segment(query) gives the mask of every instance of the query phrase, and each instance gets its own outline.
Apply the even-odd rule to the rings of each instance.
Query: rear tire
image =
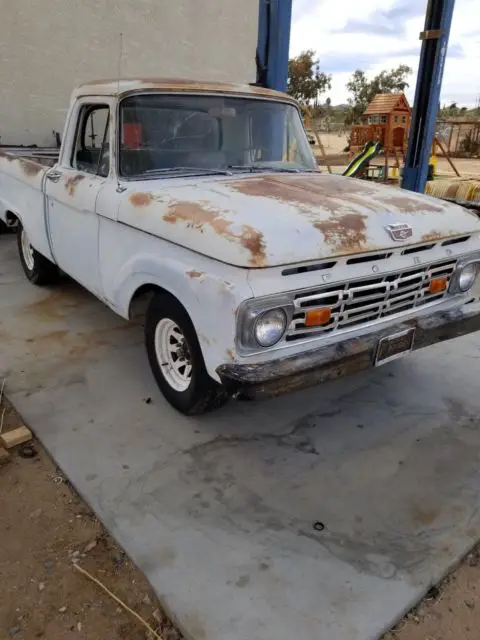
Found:
[[[19,220],[17,227],[17,244],[21,263],[25,274],[29,281],[38,286],[42,286],[51,284],[58,280],[59,274],[57,266],[36,251],[30,243],[27,235],[22,225]]]
[[[201,350],[194,327],[185,309],[172,295],[158,292],[152,299],[147,310],[145,326],[145,344],[150,365],[157,383],[165,398],[172,406],[183,414],[191,416],[206,413],[222,406],[228,401],[229,395],[224,388],[210,377],[206,370]]]

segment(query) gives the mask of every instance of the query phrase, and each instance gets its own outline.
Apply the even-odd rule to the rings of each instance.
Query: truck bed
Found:
[[[33,148],[19,147],[8,147],[0,145],[0,158],[4,158],[10,162],[18,161],[18,164],[24,168],[25,172],[29,175],[27,167],[31,166],[32,170],[36,166],[40,169],[53,166],[58,161],[59,149],[52,147]]]
[[[23,216],[28,216],[30,220],[29,229],[29,239],[37,251],[52,261],[45,224],[44,197],[44,186],[46,172],[58,161],[59,149],[53,148],[0,147],[0,220],[8,225],[14,224],[17,219],[22,222]]]

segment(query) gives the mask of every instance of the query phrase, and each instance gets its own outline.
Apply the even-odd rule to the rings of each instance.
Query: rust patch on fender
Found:
[[[18,158],[19,165],[25,174],[30,177],[34,177],[45,168],[41,165],[23,158]]]
[[[200,272],[193,270],[187,272],[188,277],[192,279],[199,278],[203,276],[205,274],[202,272]]]
[[[17,162],[19,166],[26,175],[31,177],[36,175],[45,168],[41,164],[30,159],[26,158],[6,152],[0,150],[0,157],[5,159],[9,162]]]
[[[234,355],[232,350],[231,349],[227,349],[226,354],[229,360],[233,361],[234,359]]]
[[[152,202],[153,198],[150,193],[136,192],[131,194],[129,198],[130,203],[135,207],[143,207],[147,206]]]
[[[67,191],[69,196],[74,196],[76,188],[81,181],[85,179],[85,176],[81,174],[77,174],[67,178],[64,183],[65,188]]]
[[[164,221],[170,224],[175,224],[179,222],[184,222],[187,228],[191,228],[203,232],[205,226],[209,226],[217,234],[224,237],[230,241],[238,243],[250,252],[250,266],[261,267],[265,265],[266,254],[263,234],[249,225],[243,224],[239,233],[231,230],[233,222],[221,217],[221,211],[209,209],[200,202],[179,202],[169,203],[167,212],[163,217]]]
[[[314,227],[323,233],[326,243],[332,247],[339,254],[343,253],[347,254],[365,251],[367,247],[366,224],[368,216],[360,214],[346,214],[342,216],[324,221],[315,223]]]
[[[45,169],[45,166],[28,158],[24,158],[14,154],[6,152],[0,151],[0,157],[6,159],[10,163],[15,161],[27,177],[33,177],[39,174],[41,171]]]
[[[244,230],[241,236],[241,244],[250,252],[252,257],[250,261],[253,266],[263,266],[265,263],[265,243],[263,234],[257,231],[248,225],[243,225]]]

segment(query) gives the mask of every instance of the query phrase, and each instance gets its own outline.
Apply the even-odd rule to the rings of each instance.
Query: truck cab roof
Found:
[[[285,93],[250,84],[242,84],[170,78],[123,78],[121,79],[109,79],[92,81],[78,86],[73,92],[72,98],[76,99],[85,96],[110,96],[121,97],[133,92],[146,91],[175,92],[228,94],[246,97],[255,97],[282,100],[297,105],[296,101]]]

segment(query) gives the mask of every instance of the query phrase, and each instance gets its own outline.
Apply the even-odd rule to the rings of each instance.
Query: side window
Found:
[[[382,115],[381,118],[381,124],[386,124],[387,122],[387,117],[386,115]]]
[[[84,105],[80,111],[77,126],[74,148],[72,154],[71,163],[72,167],[81,171],[103,176],[108,176],[110,165],[109,132],[110,111],[108,105]]]

